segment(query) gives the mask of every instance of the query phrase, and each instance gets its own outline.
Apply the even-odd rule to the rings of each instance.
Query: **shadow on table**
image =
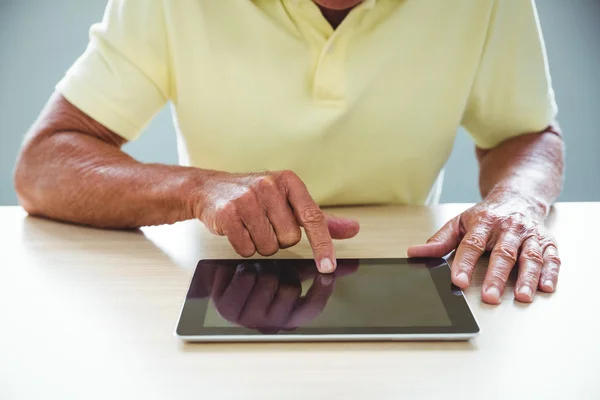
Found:
[[[53,221],[42,218],[27,216],[23,221],[22,230],[23,242],[30,254],[43,256],[46,261],[67,258],[77,260],[81,257],[92,264],[101,266],[109,261],[123,260],[123,268],[131,263],[142,264],[147,261],[150,265],[156,264],[176,266],[173,260],[139,229],[120,230],[108,229],[101,229]]]

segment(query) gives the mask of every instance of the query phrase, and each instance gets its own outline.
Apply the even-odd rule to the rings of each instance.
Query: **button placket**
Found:
[[[310,0],[288,0],[294,5],[294,9],[306,18],[302,21],[297,21],[305,28],[305,37],[313,47],[314,54],[317,58],[313,71],[312,94],[314,99],[319,102],[331,104],[337,104],[344,101],[346,88],[345,63],[345,50],[349,38],[356,23],[365,12],[373,7],[376,0],[366,0],[348,15],[335,31],[322,16],[317,6]]]
[[[328,41],[326,45],[326,53],[328,54],[332,54],[334,52],[334,48],[335,46],[333,41]]]
[[[345,58],[342,43],[340,36],[340,31],[335,31],[333,35],[325,42],[320,52],[314,77],[313,92],[315,100],[330,103],[336,103],[343,102],[345,97]]]
[[[346,66],[347,48],[354,35],[357,34],[358,25],[363,17],[374,8],[377,0],[363,0],[363,2],[350,12],[346,18],[328,39],[322,49],[314,76],[314,94],[317,101],[324,101],[328,103],[338,104],[344,102],[346,95]]]

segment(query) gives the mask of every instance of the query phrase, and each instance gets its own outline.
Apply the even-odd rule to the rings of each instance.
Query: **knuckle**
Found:
[[[495,224],[502,220],[502,217],[497,213],[493,211],[489,211],[485,212],[480,212],[477,217],[477,222],[482,225],[485,225],[490,226]]]
[[[479,235],[473,234],[474,235],[470,235],[464,239],[462,244],[469,249],[479,252],[484,252],[485,250],[485,242],[483,238]]]
[[[299,243],[301,239],[301,233],[299,229],[293,231],[287,232],[284,234],[279,239],[281,249],[282,248],[286,248],[291,247]]]
[[[300,179],[298,177],[293,171],[289,170],[284,170],[280,172],[279,175],[284,181],[291,181]]]
[[[518,225],[523,224],[526,219],[525,215],[523,213],[519,212],[516,212],[512,213],[507,217],[509,221],[510,222],[516,225]]]
[[[516,262],[518,253],[516,248],[509,244],[501,243],[494,249],[495,255],[505,260],[512,262],[513,264]]]
[[[254,185],[255,190],[259,192],[270,192],[277,186],[274,177],[270,175],[265,175],[258,178],[257,179]]]
[[[543,272],[544,280],[550,279],[554,281],[558,278],[559,273],[559,269],[557,268],[549,268],[551,269],[547,269]]]
[[[303,210],[301,214],[302,221],[306,224],[319,225],[325,222],[325,216],[318,206],[314,205],[316,206],[311,206],[307,207]]]
[[[562,261],[561,261],[560,257],[556,254],[547,254],[544,258],[544,262],[555,265],[558,267],[561,266]]]
[[[499,227],[504,231],[511,231],[520,233],[526,231],[528,226],[526,222],[525,217],[522,213],[517,212],[507,215],[498,215],[494,218],[495,224]]]
[[[551,236],[545,234],[542,234],[538,235],[538,240],[542,249],[545,249],[545,252],[555,252],[556,254],[557,250],[556,249],[557,245],[555,241]]]
[[[314,253],[319,254],[321,254],[329,252],[330,248],[330,243],[326,241],[319,241],[317,242],[312,244],[312,248]]]
[[[498,221],[493,224],[497,234],[504,232],[508,232],[513,230],[513,227],[511,223],[506,219],[499,219]]]
[[[528,230],[529,226],[528,225],[522,217],[514,215],[510,217],[510,224],[513,228],[519,232],[522,232]]]
[[[541,265],[543,262],[543,257],[539,249],[533,248],[527,248],[522,251],[521,256],[526,259],[535,263],[536,264]]]

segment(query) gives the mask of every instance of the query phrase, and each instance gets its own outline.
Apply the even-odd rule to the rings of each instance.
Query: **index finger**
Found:
[[[309,194],[308,190],[303,182],[296,175],[287,172],[284,176],[284,186],[288,200],[300,225],[303,226],[312,249],[315,260],[318,268],[321,273],[330,273],[334,271],[336,267],[336,263],[335,252],[332,239],[328,227],[326,216]]]
[[[355,273],[359,268],[359,259],[338,259],[336,266],[335,275],[336,279]],[[318,270],[314,268],[314,266],[303,265],[299,265],[296,269],[299,278],[301,282],[308,280],[313,279],[319,274]]]

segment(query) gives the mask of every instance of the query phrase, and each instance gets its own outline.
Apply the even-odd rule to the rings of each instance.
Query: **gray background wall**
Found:
[[[0,205],[16,204],[11,178],[13,165],[22,137],[34,120],[58,81],[87,44],[87,31],[90,25],[100,19],[106,2],[101,0],[0,0]],[[560,121],[566,136],[568,151],[566,185],[561,201],[600,201],[600,123],[600,0],[538,0],[537,4],[545,37],[555,89],[560,110]],[[479,198],[477,186],[477,168],[472,144],[464,132],[460,132],[451,158],[447,167],[446,180],[442,202],[472,202]],[[177,163],[175,138],[168,110],[163,110],[139,141],[127,146],[127,151],[142,161]]]

